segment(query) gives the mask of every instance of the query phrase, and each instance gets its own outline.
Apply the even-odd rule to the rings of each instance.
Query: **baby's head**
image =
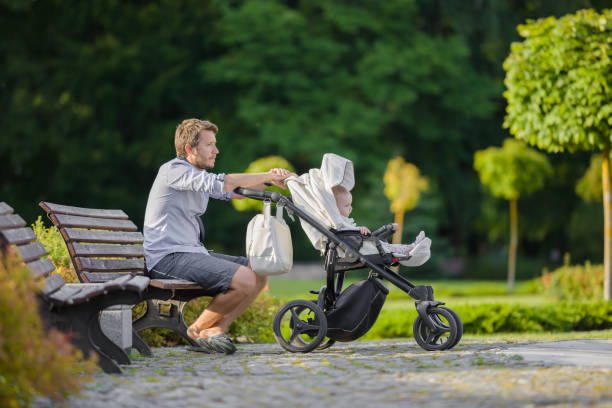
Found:
[[[349,217],[349,216],[352,211],[352,196],[350,192],[343,187],[335,186],[332,190],[336,203],[341,215],[345,217]]]

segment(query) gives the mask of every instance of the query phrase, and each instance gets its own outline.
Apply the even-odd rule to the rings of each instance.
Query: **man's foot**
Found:
[[[192,340],[197,341],[197,339],[199,336],[199,331],[195,325],[196,324],[189,326],[187,330],[187,334]]]
[[[219,353],[232,354],[236,351],[236,347],[228,336],[224,333],[220,333],[211,337],[198,337],[197,342],[200,347],[204,350],[209,353]]]

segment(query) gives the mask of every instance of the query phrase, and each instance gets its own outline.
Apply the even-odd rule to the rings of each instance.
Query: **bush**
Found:
[[[536,281],[540,291],[561,300],[576,300],[601,299],[603,292],[603,265],[591,265],[589,261],[583,265],[577,265],[573,266],[569,265],[569,257],[566,256],[563,266],[551,272],[544,270],[540,279]]]
[[[465,333],[482,334],[513,332],[556,332],[602,330],[612,328],[612,303],[603,301],[591,301],[589,302],[558,302],[532,306],[526,306],[518,304],[501,303],[472,305],[460,305],[452,307],[459,315],[462,320]],[[363,339],[375,339],[412,337],[412,326],[418,312],[412,308],[403,311],[398,309],[387,311],[383,308],[377,322]]]
[[[18,407],[27,406],[34,396],[41,394],[58,400],[78,390],[81,385],[95,369],[95,362],[93,358],[83,361],[81,352],[72,346],[64,334],[55,330],[46,331],[38,314],[38,307],[35,293],[40,287],[32,279],[28,270],[13,256],[0,260],[0,407]]]
[[[56,268],[56,272],[62,276],[67,283],[75,283],[79,282],[70,258],[68,250],[62,237],[55,225],[48,228],[45,227],[40,215],[32,226],[34,232],[47,251]]]
[[[274,341],[272,326],[274,316],[281,305],[281,301],[271,296],[266,288],[246,311],[233,322],[229,329],[227,334],[235,340],[243,342],[265,343]],[[157,328],[141,331],[140,335],[149,346],[157,347],[164,346],[174,346],[182,343],[182,339],[174,333],[164,329]],[[185,321],[189,325],[193,323],[211,300],[207,297],[195,299],[188,303],[184,310]],[[141,315],[144,311],[144,302],[134,307],[134,319]]]

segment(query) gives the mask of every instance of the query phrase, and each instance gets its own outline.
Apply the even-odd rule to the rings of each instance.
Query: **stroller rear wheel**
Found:
[[[462,333],[462,329],[459,335],[459,325],[461,325],[461,321],[457,322],[455,319],[455,313],[446,308],[436,307],[430,307],[427,311],[428,316],[431,320],[434,327],[430,328],[428,324],[422,319],[420,315],[416,318],[413,328],[413,332],[416,342],[424,349],[430,351],[449,349],[455,345]]]
[[[310,344],[312,338],[307,334],[299,334],[295,339],[296,342],[303,346]],[[324,350],[330,347],[335,344],[335,340],[330,339],[325,337],[320,345],[315,350]],[[299,311],[296,307],[296,312],[298,315],[302,312],[303,308],[300,307]],[[293,329],[293,320],[290,323],[290,329]],[[310,301],[318,305],[318,303],[315,299]],[[308,336],[303,339],[302,340],[302,336]]]
[[[273,324],[273,329],[276,340],[285,350],[292,352],[300,352],[307,353],[319,347],[325,338],[327,331],[327,319],[322,309],[316,304],[310,301],[304,300],[295,300],[286,304],[279,310],[275,316]]]

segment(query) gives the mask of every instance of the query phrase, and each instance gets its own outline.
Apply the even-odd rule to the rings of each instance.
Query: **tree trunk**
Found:
[[[393,244],[399,244],[401,243],[403,228],[404,215],[405,211],[395,212],[394,222],[398,224],[398,228],[396,232],[394,233],[392,241]]]
[[[608,146],[603,150],[602,165],[602,183],[603,199],[604,221],[604,286],[603,291],[604,299],[609,301],[612,297],[611,281],[612,269],[612,250],[611,246],[612,230],[612,201],[610,187],[611,182],[610,165],[610,147]]]
[[[518,230],[517,199],[510,199],[510,239],[508,259],[508,279],[507,288],[508,292],[512,292],[514,288],[515,281],[516,267],[516,259],[518,239]]]
[[[405,211],[399,211],[401,212],[396,212],[394,218],[394,222],[398,224],[398,228],[396,232],[393,234],[392,243],[395,244],[400,244],[402,239],[403,226],[404,216]],[[391,268],[395,273],[399,273],[399,265],[397,266],[391,267]]]

